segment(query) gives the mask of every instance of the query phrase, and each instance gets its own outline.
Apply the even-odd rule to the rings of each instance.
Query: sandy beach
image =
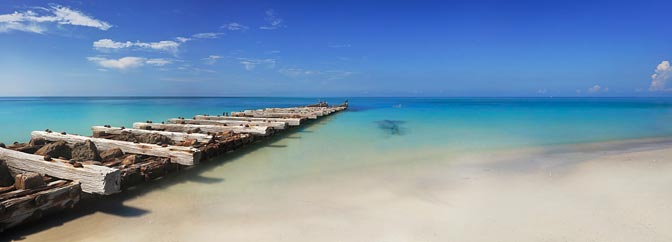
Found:
[[[27,241],[336,241],[672,241],[671,199],[672,169],[672,143],[666,139],[648,139],[520,149],[450,155],[439,149],[412,153],[401,149],[398,153],[367,157],[368,161],[360,164],[338,163],[338,157],[326,157],[304,168],[292,163],[291,157],[269,159],[274,146],[291,145],[292,139],[284,139],[256,151],[237,156],[229,162],[210,165],[204,168],[156,182],[149,187],[140,187],[135,194],[100,203],[85,204],[79,214],[11,233],[9,239]]]

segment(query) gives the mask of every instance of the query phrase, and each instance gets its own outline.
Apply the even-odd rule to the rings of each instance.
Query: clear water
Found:
[[[548,235],[547,228],[561,230],[553,234],[565,235],[569,232],[556,224],[570,224],[593,235],[593,231],[584,228],[607,221],[618,221],[618,225],[601,231],[623,231],[639,225],[624,224],[620,221],[644,222],[660,228],[670,227],[666,222],[649,223],[648,210],[630,218],[614,212],[639,204],[654,211],[667,211],[659,198],[668,186],[663,173],[604,173],[602,167],[594,179],[575,181],[576,187],[562,183],[549,177],[546,168],[556,166],[534,153],[525,153],[526,147],[672,135],[672,99],[473,99],[351,98],[349,111],[337,114],[292,131],[284,136],[220,158],[112,197],[91,202],[83,209],[77,209],[25,230],[16,231],[11,237],[30,241],[381,241],[471,241],[467,239],[436,237],[421,240],[418,236],[473,231],[477,234],[498,229],[497,236],[508,232],[531,239],[508,239],[512,241],[538,241]],[[158,120],[202,113],[214,114],[251,108],[293,106],[314,102],[315,98],[53,98],[44,99],[28,98],[0,100],[1,140],[27,140],[30,130],[47,128],[89,134],[88,126],[97,124],[130,125],[133,121]],[[502,149],[523,147],[512,156],[488,156],[490,149]],[[533,166],[530,173],[507,172],[510,167]],[[594,186],[608,181],[627,182],[604,189]],[[579,162],[587,157],[566,156],[557,162]],[[528,231],[518,229],[534,227],[541,237],[527,237]],[[586,212],[591,210],[591,220],[575,220]],[[553,218],[547,223],[540,223],[538,214]],[[622,207],[608,205],[623,201],[634,202]],[[544,179],[524,180],[535,173]],[[590,236],[573,239],[577,241],[596,240]],[[651,199],[641,193],[652,187]],[[658,183],[642,182],[642,177],[660,181]],[[643,167],[651,167],[650,160],[642,160]],[[445,228],[465,228],[474,223],[475,230]],[[475,224],[472,218],[482,218],[485,222]],[[638,193],[622,193],[623,189],[633,189]],[[330,103],[342,102],[344,98],[333,98]],[[592,211],[602,211],[609,216],[600,216]],[[486,156],[474,158],[470,155],[482,153]],[[642,228],[642,234],[656,234]],[[622,194],[610,198],[604,194]],[[621,176],[628,179],[608,179]]]
[[[350,111],[333,117],[319,130],[325,138],[348,141],[367,147],[383,150],[404,148],[435,147],[451,150],[489,149],[574,143],[636,138],[668,136],[672,134],[672,99],[663,98],[442,98],[350,98]],[[284,107],[295,106],[316,102],[317,98],[112,98],[77,98],[0,98],[0,141],[7,143],[29,140],[30,131],[48,129],[86,135],[90,134],[89,126],[108,124],[116,126],[131,126],[134,121],[152,120],[156,122],[179,116],[189,117],[205,113],[211,114],[267,107]],[[345,98],[324,99],[333,103],[341,103]]]

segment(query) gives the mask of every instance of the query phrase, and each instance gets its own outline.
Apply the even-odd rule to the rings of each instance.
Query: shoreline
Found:
[[[672,157],[672,137],[527,148],[492,152],[446,155],[439,150],[396,153],[391,160],[320,167],[280,175],[266,167],[264,152],[255,152],[222,164],[210,167],[195,175],[209,179],[225,179],[224,183],[203,184],[191,182],[189,176],[162,182],[161,189],[150,189],[143,195],[118,202],[126,207],[146,210],[147,214],[126,217],[114,215],[128,210],[97,212],[33,234],[12,233],[12,238],[25,237],[25,241],[116,241],[214,241],[227,239],[238,241],[462,241],[669,241],[672,235],[668,229],[672,224],[659,214],[672,213],[672,207],[663,202],[672,198],[669,186],[672,180],[672,162],[665,157]],[[275,166],[287,166],[291,164],[281,163]]]

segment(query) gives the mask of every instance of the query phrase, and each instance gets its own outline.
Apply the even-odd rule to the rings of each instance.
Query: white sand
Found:
[[[18,231],[14,238],[26,237],[26,241],[112,241],[116,242],[187,241],[292,241],[346,241],[351,242],[442,241],[672,241],[672,145],[654,140],[632,141],[503,151],[475,154],[449,155],[439,150],[417,152],[399,151],[395,153],[360,158],[360,163],[337,163],[343,157],[329,156],[310,164],[295,164],[291,154],[278,158],[277,148],[265,148],[205,171],[199,177],[173,178],[164,189],[150,189],[146,194],[126,200],[123,205],[150,211],[144,215],[127,217],[101,212],[66,221],[63,225],[32,233]]]

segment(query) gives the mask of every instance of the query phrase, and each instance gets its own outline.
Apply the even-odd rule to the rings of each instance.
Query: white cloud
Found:
[[[231,22],[233,23],[228,23],[221,26],[220,28],[226,29],[232,31],[245,31],[249,29],[249,27],[235,22]]]
[[[537,92],[539,94],[546,94],[547,93],[547,89],[538,89]]]
[[[672,68],[669,61],[662,61],[657,67],[654,74],[651,76],[652,80],[648,91],[662,91],[669,90],[667,87],[667,83],[672,77]]]
[[[10,14],[4,14],[0,15],[0,33],[14,31],[19,31],[37,33],[44,33],[47,29],[48,24],[67,25],[87,27],[96,28],[102,30],[107,30],[113,26],[105,21],[98,20],[79,11],[58,5],[54,5],[48,8],[33,8],[39,12],[31,10],[20,12],[16,11]]]
[[[147,59],[145,63],[150,65],[159,66],[164,66],[172,63],[172,61],[168,59],[160,58],[156,58],[152,59]]]
[[[264,65],[269,68],[275,68],[276,63],[276,59],[257,59],[243,58],[239,58],[239,63],[243,65],[247,71],[252,70],[258,65]]]
[[[259,27],[261,28],[259,29],[268,30],[273,30],[286,27],[286,26],[283,19],[278,17],[275,11],[271,9],[265,11],[265,20],[267,23],[267,25]]]
[[[177,37],[175,38],[178,42],[183,43],[193,40],[191,38],[183,37]]]
[[[280,73],[290,77],[297,77],[313,75],[320,74],[320,72],[318,71],[308,70],[300,68],[284,68],[279,70]]]
[[[145,64],[146,59],[141,57],[125,57],[118,59],[109,59],[102,57],[88,57],[87,59],[92,62],[104,68],[123,70],[140,67]]]
[[[589,93],[593,93],[608,92],[609,90],[609,88],[607,87],[603,87],[599,85],[595,85],[587,89],[588,94]]]
[[[120,71],[141,67],[145,65],[145,64],[149,65],[158,66],[164,66],[172,63],[172,61],[167,59],[159,58],[149,59],[142,57],[125,57],[117,59],[110,59],[103,57],[89,57],[86,59],[104,68],[122,70]]]
[[[220,35],[223,35],[223,33],[219,33],[209,32],[207,33],[199,33],[192,35],[193,38],[204,39],[214,39],[219,38]]]
[[[216,55],[211,55],[207,57],[202,59],[204,62],[205,63],[209,65],[212,65],[216,63],[218,59],[220,59],[223,57]]]
[[[101,39],[93,43],[93,47],[98,50],[113,49],[118,49],[135,47],[137,48],[154,50],[172,53],[176,53],[180,46],[182,44],[171,40],[167,40],[155,42],[147,42],[149,43],[139,41],[133,42],[128,41],[124,42],[117,42],[110,39]]]

